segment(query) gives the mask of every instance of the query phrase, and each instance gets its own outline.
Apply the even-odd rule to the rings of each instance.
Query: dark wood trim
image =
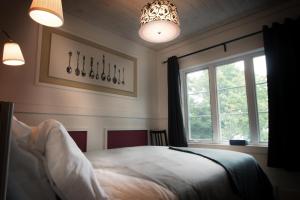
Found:
[[[11,124],[13,113],[13,103],[7,102],[0,102],[0,173],[1,177],[0,188],[0,199],[2,200],[6,199],[7,180],[8,174],[9,159],[10,147],[10,140]]]

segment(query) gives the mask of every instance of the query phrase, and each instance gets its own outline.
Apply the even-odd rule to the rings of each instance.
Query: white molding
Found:
[[[249,123],[251,143],[257,144],[260,142],[259,133],[260,133],[259,124],[258,112],[257,101],[256,90],[255,75],[254,71],[253,58],[255,57],[264,55],[264,53],[262,52],[257,52],[257,53],[249,55],[245,58],[245,73],[246,89],[247,97],[248,109]]]
[[[187,91],[186,77],[187,73],[182,70],[180,70],[180,74],[181,86],[181,96],[182,102],[181,106],[182,110],[184,125],[185,133],[186,133],[188,137],[187,136],[188,141],[190,137],[190,129],[188,117],[188,114]]]
[[[107,138],[109,129],[105,128],[104,129],[104,149],[107,149],[107,142],[108,142],[107,140],[108,136]]]
[[[88,134],[88,128],[86,127],[76,127],[78,128],[74,127],[65,127],[67,131],[86,131]]]
[[[145,113],[137,111],[132,111],[130,112],[126,110],[121,112],[117,109],[109,109],[106,107],[95,107],[97,106],[90,107],[74,106],[56,105],[38,104],[18,102],[14,102],[15,104],[15,113],[34,114],[57,115],[63,115],[68,116],[72,115],[81,116],[91,116],[96,117],[115,118],[119,118],[152,119],[159,119],[155,113]]]
[[[50,113],[32,112],[13,112],[16,114],[20,114],[37,115],[51,115],[68,116],[74,116],[79,117],[77,116],[84,117],[92,117],[99,118],[120,119],[138,120],[162,120],[167,118],[160,118],[142,117],[136,117],[118,116],[114,116],[100,115],[82,114],[74,114],[56,113]]]
[[[221,142],[220,131],[220,127],[219,110],[219,104],[217,90],[217,84],[216,69],[217,68],[212,65],[208,67],[209,83],[210,97],[211,115],[212,124],[213,136],[213,142],[215,143],[219,143]]]
[[[34,84],[37,85],[39,81],[38,82],[40,71],[40,64],[41,54],[42,38],[42,25],[38,25],[38,36],[36,55],[35,71],[34,78]]]
[[[168,117],[164,117],[146,116],[134,116],[122,115],[124,116],[116,115],[112,115],[94,114],[87,114],[73,113],[69,113],[51,112],[47,112],[37,111],[39,112],[31,111],[21,111],[15,110],[14,113],[16,114],[35,115],[52,115],[67,116],[92,117],[99,118],[116,119],[120,119],[139,120],[158,120],[156,121],[168,120]]]

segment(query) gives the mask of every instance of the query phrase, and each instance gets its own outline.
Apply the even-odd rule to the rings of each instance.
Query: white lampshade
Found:
[[[145,40],[150,42],[157,43],[167,42],[172,40],[176,38],[180,35],[180,27],[179,19],[176,6],[168,0],[156,0],[151,3],[149,3],[143,7],[141,15],[140,22],[141,26],[139,32],[140,37]]]
[[[19,45],[18,44],[11,41],[4,43],[3,54],[3,64],[7,65],[16,66],[22,65],[25,64],[25,61],[21,50]]]
[[[64,20],[61,0],[33,0],[31,6],[29,10],[29,14],[32,19],[37,22],[43,25],[53,27],[59,27],[63,25]]]

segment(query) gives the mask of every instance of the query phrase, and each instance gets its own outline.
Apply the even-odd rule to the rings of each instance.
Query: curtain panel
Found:
[[[300,19],[294,20],[288,19],[282,24],[275,23],[270,27],[264,26],[263,31],[264,46],[265,50],[267,65],[267,78],[269,105],[269,135],[268,158],[268,166],[272,167],[283,168],[290,170],[300,170],[300,165],[298,161],[299,155],[300,133],[299,120],[300,110],[299,85],[300,76],[299,72],[300,66]]]
[[[168,58],[168,126],[169,144],[170,146],[183,147],[187,147],[187,142],[185,132],[181,107],[181,101],[180,97],[181,97],[180,93],[181,89],[180,77],[179,68],[178,58],[175,56]]]

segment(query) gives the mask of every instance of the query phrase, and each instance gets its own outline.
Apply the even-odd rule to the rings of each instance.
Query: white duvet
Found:
[[[43,122],[33,129],[15,119],[13,121],[13,133],[18,142],[27,145],[27,149],[36,156],[43,162],[44,169],[53,188],[57,195],[63,200],[100,200],[104,199],[121,200],[164,200],[187,199],[193,200],[196,196],[200,199],[207,200],[214,199],[218,200],[229,199],[239,199],[233,192],[231,187],[225,170],[219,165],[205,158],[196,155],[170,150],[166,147],[155,147],[151,146],[137,147],[90,152],[85,155],[79,149],[62,124],[54,120],[48,120]]]
[[[54,190],[62,200],[100,200],[104,199],[135,200],[173,200],[177,197],[170,191],[157,183],[141,178],[120,174],[115,171],[110,171],[109,169],[93,168],[90,162],[80,150],[77,146],[64,127],[60,122],[53,120],[48,120],[41,123],[36,127],[31,128],[14,118],[13,123],[13,134],[35,154],[39,159],[43,161],[45,171]]]
[[[145,179],[126,175],[113,172],[109,170],[101,169],[95,169],[95,172],[99,182],[100,182],[102,187],[108,195],[110,199],[127,200],[173,200],[178,199],[171,191],[156,183]]]
[[[192,200],[196,199],[207,200],[222,200],[226,199],[235,200],[240,199],[232,189],[227,173],[222,166],[212,161],[200,156],[172,150],[167,147],[151,146],[142,146],[138,147],[133,147],[87,152],[86,156],[92,164],[99,182],[101,186],[111,199],[177,199]]]

